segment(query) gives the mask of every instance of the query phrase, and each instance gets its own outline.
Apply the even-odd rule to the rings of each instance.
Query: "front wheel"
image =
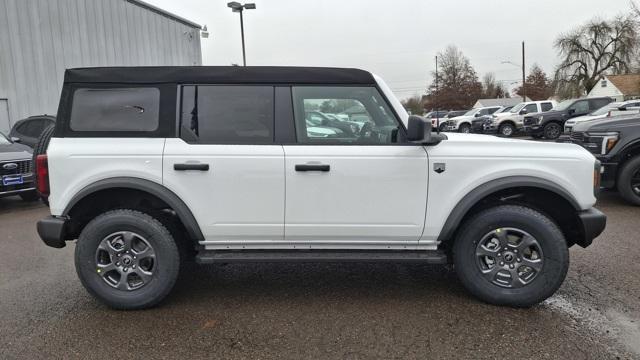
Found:
[[[470,133],[470,125],[468,124],[461,124],[459,127],[459,132],[462,133]]]
[[[620,171],[617,181],[617,188],[622,197],[631,204],[640,205],[640,156],[636,156],[625,163]]]
[[[95,218],[82,230],[77,243],[75,254],[76,271],[84,287],[95,297],[109,306],[118,309],[139,309],[151,307],[160,302],[172,289],[178,276],[180,261],[179,251],[171,234],[164,225],[154,218],[142,212],[122,209],[107,212]]]
[[[508,124],[502,124],[499,129],[500,136],[501,135],[505,137],[511,137],[515,132],[515,128],[512,124],[506,123]]]
[[[569,254],[565,239],[560,229],[551,219],[539,212],[528,207],[512,205],[503,205],[483,210],[464,223],[453,247],[453,258],[458,277],[468,291],[478,298],[491,304],[518,307],[528,307],[543,301],[554,293],[560,287],[566,276],[569,264]]]
[[[557,123],[553,122],[544,126],[543,132],[546,139],[552,140],[556,139],[561,135],[562,129],[560,125]]]

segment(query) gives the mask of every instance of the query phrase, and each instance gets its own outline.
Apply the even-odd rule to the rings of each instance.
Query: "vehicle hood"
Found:
[[[626,115],[597,119],[597,121],[587,121],[576,124],[573,129],[575,132],[596,131],[614,131],[625,130],[634,127],[640,128],[640,118],[637,113],[632,115]]]
[[[453,121],[454,121],[458,123],[464,121],[470,121],[476,118],[475,116],[457,116],[459,117],[455,117],[448,120]]]
[[[567,120],[568,125],[569,124],[573,124],[582,122],[587,121],[598,119],[605,117],[606,117],[606,113],[605,115],[588,115],[582,116]]]
[[[26,145],[15,143],[5,145],[0,145],[0,162],[18,160],[31,159],[32,155],[32,149]]]
[[[477,158],[477,157],[492,158],[502,158],[506,157],[513,158],[548,158],[579,159],[593,161],[593,155],[579,145],[568,143],[546,142],[508,138],[479,134],[446,133],[447,139],[434,146],[427,146],[426,148],[430,155]]]

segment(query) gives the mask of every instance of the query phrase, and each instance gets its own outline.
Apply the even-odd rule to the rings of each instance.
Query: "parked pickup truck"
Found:
[[[114,309],[142,309],[159,303],[174,287],[181,264],[194,260],[200,263],[330,261],[380,261],[454,264],[461,283],[474,295],[488,303],[521,307],[531,306],[551,296],[563,282],[569,266],[569,246],[587,247],[603,231],[607,217],[593,207],[599,182],[599,163],[589,151],[572,144],[531,142],[468,134],[435,134],[426,119],[408,114],[382,79],[366,71],[354,69],[282,67],[151,67],[87,68],[66,70],[54,133],[46,132],[38,142],[36,157],[39,192],[48,196],[51,215],[37,222],[38,232],[45,244],[59,249],[75,239],[75,264],[80,281],[91,294]],[[361,115],[359,131],[336,131],[323,137],[308,132],[324,124],[308,123],[307,114],[321,103],[347,103]]]
[[[525,102],[515,105],[510,112],[499,114],[495,114],[486,120],[483,125],[483,133],[498,134],[502,136],[509,137],[523,130],[523,121],[526,114],[537,113],[543,113],[552,109],[556,104],[552,101],[535,101],[531,102]]]
[[[630,100],[630,101],[610,103],[594,111],[587,115],[573,118],[566,121],[564,127],[565,134],[570,134],[573,128],[577,123],[621,115],[631,114],[640,112],[640,100]]]
[[[472,121],[477,118],[487,115],[491,115],[502,108],[501,106],[492,106],[490,107],[485,107],[472,109],[463,115],[449,119],[443,123],[443,130],[449,132],[453,132],[470,133],[471,131]]]
[[[601,163],[602,180],[601,184],[603,188],[610,188],[617,189],[620,195],[629,203],[640,206],[640,117],[638,113],[624,115],[578,123],[574,127],[570,137],[572,142],[582,146],[596,156]]]
[[[585,115],[606,105],[614,101],[608,97],[595,98],[575,99],[566,100],[559,104],[550,111],[543,113],[538,113],[525,115],[524,122],[524,128],[525,132],[535,138],[557,139],[562,134],[564,125],[568,119]]]

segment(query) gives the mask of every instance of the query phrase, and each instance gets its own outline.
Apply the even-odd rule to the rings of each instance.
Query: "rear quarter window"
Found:
[[[83,132],[151,132],[157,130],[159,125],[160,101],[160,89],[152,87],[138,87],[136,88],[106,88],[98,89],[82,88],[76,89],[73,95],[69,126],[72,131]]]

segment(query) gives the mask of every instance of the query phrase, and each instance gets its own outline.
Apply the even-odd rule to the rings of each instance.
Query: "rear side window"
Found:
[[[553,104],[548,102],[546,102],[541,104],[541,108],[542,112],[545,112],[551,110],[553,108]]]
[[[69,126],[72,131],[109,132],[125,131],[130,132],[148,132],[157,130],[159,125],[160,99],[160,92],[158,88],[146,87],[136,88],[112,88],[92,89],[80,88],[75,90],[73,97]]]
[[[274,140],[274,88],[270,86],[237,86],[191,85],[183,87],[181,110],[181,137],[186,141],[191,143],[212,144],[272,144]]]

